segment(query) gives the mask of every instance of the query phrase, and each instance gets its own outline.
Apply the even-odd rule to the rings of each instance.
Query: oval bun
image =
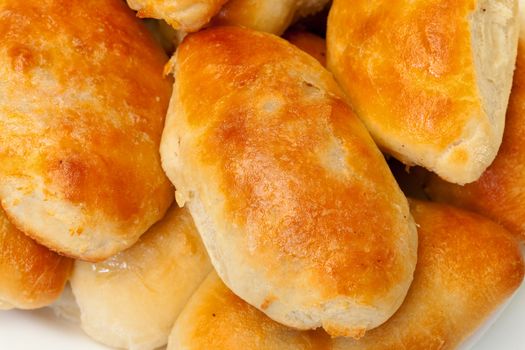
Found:
[[[368,332],[363,338],[356,340],[341,338],[334,339],[321,330],[313,331],[296,331],[277,323],[233,294],[220,280],[215,273],[211,274],[193,295],[178,319],[170,336],[168,350],[222,350],[239,349],[262,350],[374,350],[455,349],[501,305],[520,285],[523,279],[523,262],[518,244],[507,231],[498,225],[478,215],[447,206],[416,201],[412,201],[411,206],[414,217],[419,226],[419,256],[413,284],[403,304],[393,317],[381,326]]]
[[[235,293],[279,322],[298,329],[323,327],[334,335],[359,336],[387,320],[400,305],[409,287],[416,261],[417,235],[406,201],[388,168],[384,159],[360,121],[354,116],[332,76],[315,59],[284,40],[272,35],[236,27],[219,27],[190,35],[184,40],[172,62],[175,68],[175,84],[161,147],[164,168],[176,187],[178,204],[187,204],[218,274]]]
[[[131,246],[150,226],[161,218],[173,200],[173,188],[162,171],[158,149],[172,84],[161,75],[167,58],[143,24],[121,0],[103,0],[89,1],[77,0],[29,1],[7,0],[0,3],[0,74],[3,78],[0,88],[0,201],[9,219],[21,230],[42,244],[65,255],[84,260],[99,261]]]
[[[380,147],[408,165],[420,165],[434,172],[449,182],[464,184],[477,180],[494,159],[501,143],[516,57],[519,27],[517,0],[424,0],[420,1],[398,0],[335,0],[330,12],[327,27],[327,44],[328,66],[348,96],[352,107],[365,124]]]
[[[80,311],[81,326],[86,333],[101,343],[115,348],[136,349],[155,349],[166,344],[169,333],[177,317],[191,295],[211,270],[211,265],[191,217],[187,210],[173,206],[162,220],[156,224],[131,248],[99,263],[92,263],[77,261],[71,278],[71,287]]]

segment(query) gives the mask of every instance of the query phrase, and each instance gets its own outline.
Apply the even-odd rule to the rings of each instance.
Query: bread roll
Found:
[[[291,329],[272,320],[264,314],[238,297],[225,286],[214,271],[206,279],[191,298],[178,318],[170,335],[167,350],[281,350],[332,350],[332,338],[322,330],[310,331],[300,331]]]
[[[356,113],[365,123],[375,140],[383,149],[408,165],[420,165],[434,172],[447,181],[462,184],[476,181],[495,158],[503,135],[505,112],[510,91],[515,60],[518,35],[517,0],[423,0],[419,1],[399,0],[335,0],[328,19],[327,38],[328,65],[347,94]]]
[[[166,344],[169,333],[179,313],[191,295],[211,270],[211,264],[189,214],[186,210],[175,208],[169,210],[165,218],[154,226],[131,248],[101,263],[76,262],[71,279],[72,290],[80,309],[81,326],[86,333],[101,343],[117,348],[136,349],[155,349]]]
[[[3,210],[0,209],[0,309],[18,308],[23,309],[36,309],[50,304],[59,297],[69,276],[72,264],[70,259],[60,256],[35,242],[14,227],[8,220]]]
[[[281,35],[291,23],[298,19],[321,11],[327,4],[330,0],[229,0],[228,2],[214,19],[213,23],[217,25],[235,25],[242,26],[265,32]]]
[[[317,35],[310,33],[306,31],[298,30],[293,30],[285,33],[284,38],[299,48],[312,56],[324,66],[326,65],[326,44],[325,40]]]
[[[449,350],[456,349],[470,335],[506,300],[515,292],[522,282],[524,273],[524,267],[519,245],[508,231],[499,225],[476,214],[440,204],[432,204],[428,202],[411,201],[411,212],[418,225],[419,241],[418,262],[412,286],[404,303],[397,313],[384,325],[372,331],[358,343],[349,339],[338,341],[334,345],[334,350],[353,350],[432,349]]]
[[[161,218],[173,200],[173,189],[162,171],[158,149],[171,89],[170,82],[162,77],[163,67],[168,59],[146,29],[121,0],[52,0],[32,1],[4,0],[0,4],[0,110],[0,201],[10,220],[21,230],[51,249],[76,258],[94,261],[102,260],[130,246],[155,222]]]
[[[374,350],[455,349],[507,298],[516,290],[523,278],[523,265],[518,245],[504,228],[479,216],[450,207],[422,202],[412,202],[413,215],[419,225],[419,258],[414,280],[404,304],[387,323],[369,332],[359,341],[341,338],[334,340],[322,331],[301,332],[290,329],[275,322],[237,297],[212,273],[192,297],[178,319],[170,336],[168,350],[230,350],[239,349],[262,350]]]
[[[342,94],[332,77],[315,59],[282,39],[275,36],[237,27],[218,27],[185,37],[172,62],[175,69],[175,85],[161,145],[163,166],[177,189],[176,197],[180,205],[187,204],[218,274],[235,293],[279,322],[300,329],[323,327],[333,335],[359,336],[387,320],[401,304],[411,282],[416,260],[417,233],[406,202],[382,156],[365,129],[346,104]]]
[[[494,162],[487,170],[478,181],[463,187],[448,183],[436,177],[432,177],[427,185],[426,191],[433,200],[446,202],[478,212],[500,223],[518,236],[521,240],[525,240],[525,145],[524,141],[525,135],[525,27],[522,23],[521,36],[519,44],[517,66],[514,76],[514,81],[506,118],[506,125],[502,145]],[[521,8],[525,13],[525,2]]]
[[[163,19],[176,29],[186,32],[192,32],[197,31],[209,22],[212,17],[217,14],[223,4],[229,0],[127,0],[128,5],[133,9],[138,11],[138,17]]]

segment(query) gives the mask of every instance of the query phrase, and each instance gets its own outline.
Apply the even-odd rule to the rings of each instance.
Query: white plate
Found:
[[[36,311],[28,312],[16,311],[0,312],[0,350],[7,350],[92,350],[106,350],[109,349],[96,343],[83,334],[77,325],[69,323],[61,319],[56,318],[49,308]],[[525,323],[525,285],[522,285],[513,298],[497,313],[462,346],[460,350],[525,350],[525,333],[522,328]]]

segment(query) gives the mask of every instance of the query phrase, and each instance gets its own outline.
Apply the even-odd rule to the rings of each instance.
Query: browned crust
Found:
[[[3,211],[0,208],[0,299],[17,308],[26,309],[33,309],[47,306],[59,297],[68,279],[72,266],[72,260],[58,255],[50,251],[45,247],[38,244],[18,230],[9,222]]]

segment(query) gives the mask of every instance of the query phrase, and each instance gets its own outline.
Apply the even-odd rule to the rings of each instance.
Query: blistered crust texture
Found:
[[[450,207],[420,202],[412,202],[412,211],[419,228],[419,257],[413,284],[403,304],[393,317],[381,326],[369,332],[362,338],[356,341],[342,338],[334,339],[321,330],[313,331],[296,331],[279,324],[246,303],[231,292],[214,273],[202,284],[187,304],[176,323],[170,337],[168,350],[228,350],[232,349],[273,350],[398,350],[430,349],[454,350],[507,299],[519,286],[523,278],[523,263],[518,244],[506,230],[482,217]]]
[[[428,0],[420,1],[396,0],[392,1],[378,0],[335,0],[328,19],[327,40],[328,65],[347,94],[358,116],[363,120],[378,144],[385,150],[407,164],[424,166],[449,182],[464,184],[477,180],[494,159],[502,139],[505,111],[510,91],[515,60],[518,35],[517,0],[480,1],[472,0]]]
[[[383,158],[365,129],[348,107],[331,75],[313,58],[280,38],[246,29],[223,27],[200,32],[185,39],[172,62],[175,68],[175,86],[161,147],[164,168],[177,189],[177,201],[189,207],[216,269],[223,280],[240,296],[278,321],[295,328],[308,329],[322,326],[334,335],[362,336],[365,331],[384,322],[400,305],[411,281],[416,258],[417,236],[407,205]]]
[[[0,3],[0,76],[0,195],[1,203],[12,222],[23,231],[50,248],[80,259],[101,260],[132,245],[152,224],[161,218],[173,200],[172,187],[162,171],[158,149],[171,89],[169,80],[162,77],[163,67],[167,59],[148,32],[122,1],[47,0],[36,2],[8,0]]]

